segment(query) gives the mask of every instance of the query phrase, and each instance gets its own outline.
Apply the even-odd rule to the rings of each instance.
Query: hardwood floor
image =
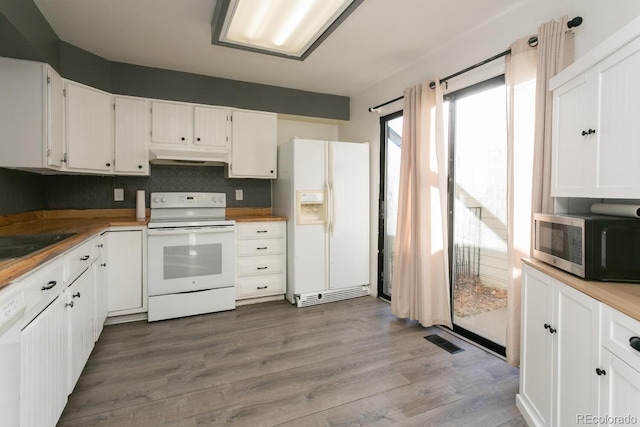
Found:
[[[232,311],[152,323],[143,322],[106,326],[62,415],[59,426],[214,426],[221,425],[258,426],[526,426],[515,405],[519,372],[505,362],[437,328],[424,328],[415,322],[400,320],[391,315],[389,304],[370,297],[354,299],[299,309],[284,301],[244,306]],[[422,337],[435,332],[466,350],[452,355]]]

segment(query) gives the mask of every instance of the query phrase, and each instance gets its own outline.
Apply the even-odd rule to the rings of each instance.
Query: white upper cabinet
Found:
[[[101,172],[109,172],[113,171],[114,156],[112,112],[113,112],[112,96],[105,92],[72,82],[66,82],[66,126],[67,154],[66,163],[67,169],[71,170]]]
[[[640,199],[640,143],[640,72],[640,37],[640,31],[636,22],[636,28],[626,27],[551,80],[551,86],[554,90],[552,169],[552,196],[561,197],[618,198],[629,199]]]
[[[239,110],[233,111],[232,130],[231,163],[229,169],[229,177],[244,178],[276,178],[277,174],[276,168],[277,160],[277,114],[269,113]]]
[[[212,147],[227,150],[229,149],[229,139],[230,129],[229,122],[230,112],[226,109],[212,107],[194,106],[194,145]]]
[[[63,167],[64,146],[63,123],[64,112],[63,83],[58,73],[46,64],[5,58],[0,58],[0,119],[0,127],[3,131],[3,141],[0,145],[0,167],[32,170],[51,169],[55,170]]]
[[[149,124],[148,103],[145,99],[121,97],[115,97],[114,101],[115,105],[114,128],[115,126],[115,160],[114,171],[119,174],[127,174],[131,175],[136,174],[145,175],[149,175],[149,156],[148,152]]]
[[[45,66],[47,77],[47,97],[46,112],[47,116],[46,123],[46,142],[47,146],[46,155],[46,166],[58,169],[64,166],[64,154],[65,150],[64,131],[64,83],[59,74],[49,66]]]
[[[152,102],[152,133],[151,135],[152,143],[189,145],[193,137],[193,108],[191,105],[165,102]]]

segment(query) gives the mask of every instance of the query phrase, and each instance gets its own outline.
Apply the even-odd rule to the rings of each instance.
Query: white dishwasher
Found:
[[[22,324],[21,320],[26,308],[21,287],[16,284],[11,284],[0,291],[0,425],[7,426],[18,426],[20,422],[20,365],[21,349],[20,344]]]

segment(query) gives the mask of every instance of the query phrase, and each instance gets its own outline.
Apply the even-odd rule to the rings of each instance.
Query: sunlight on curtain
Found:
[[[516,41],[511,47],[511,54],[506,57],[505,78],[507,89],[507,175],[508,179],[507,190],[507,221],[508,267],[509,280],[508,287],[508,312],[506,352],[508,362],[513,365],[519,365],[520,349],[520,312],[521,258],[530,256],[532,185],[535,115],[537,52],[535,48],[528,46],[528,37]]]
[[[448,269],[448,241],[446,212],[447,184],[442,115],[442,92],[437,81],[436,90],[429,89],[429,81],[404,90],[404,119],[400,173],[400,185],[394,265],[393,294],[391,305],[392,313],[398,317],[416,320],[426,327],[436,324],[451,326],[450,299]]]
[[[538,27],[538,43],[537,52],[528,46],[526,39],[517,40],[511,47],[511,54],[507,59],[505,76],[508,87],[508,220],[509,282],[507,340],[506,353],[508,362],[514,366],[520,364],[521,278],[521,258],[531,256],[532,212],[553,212],[553,200],[550,194],[552,96],[548,88],[549,79],[573,61],[573,36],[567,29],[567,16],[558,21],[550,21]],[[534,105],[535,112],[531,110]]]

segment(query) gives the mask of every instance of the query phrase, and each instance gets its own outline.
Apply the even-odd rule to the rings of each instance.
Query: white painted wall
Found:
[[[507,49],[513,41],[526,36],[535,34],[539,25],[567,14],[570,19],[580,15],[585,21],[576,29],[575,44],[575,58],[579,58],[624,25],[640,14],[640,0],[529,0],[508,12],[474,29],[461,29],[460,37],[443,46],[435,52],[426,52],[423,58],[351,98],[350,122],[339,125],[339,139],[350,141],[369,141],[371,152],[371,236],[371,276],[372,291],[377,291],[377,241],[379,174],[379,114],[369,112],[368,108],[401,96],[405,88],[423,81],[446,76],[481,61]],[[397,102],[393,107],[383,110],[381,114],[388,114],[403,107]],[[426,16],[424,24],[428,25],[430,17]],[[433,19],[448,19],[448,17],[433,17]]]

